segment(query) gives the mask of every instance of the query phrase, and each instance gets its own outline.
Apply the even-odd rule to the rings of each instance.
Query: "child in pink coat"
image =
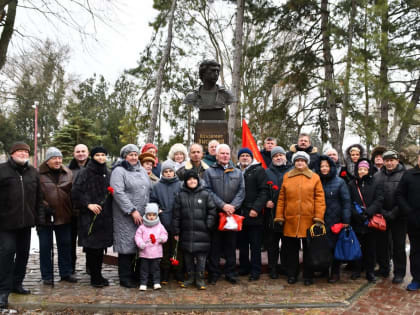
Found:
[[[139,256],[141,260],[140,265],[140,286],[139,290],[143,291],[147,290],[147,283],[150,274],[154,284],[153,288],[156,290],[161,288],[160,281],[160,261],[163,255],[162,244],[166,242],[168,237],[168,233],[164,227],[160,222],[158,214],[158,205],[155,203],[148,203],[145,210],[145,214],[143,217],[143,224],[136,230],[135,241],[140,251]]]

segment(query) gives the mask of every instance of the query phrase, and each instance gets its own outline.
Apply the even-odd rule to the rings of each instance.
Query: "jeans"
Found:
[[[140,258],[141,263],[140,264],[140,285],[147,285],[149,277],[149,274],[152,278],[153,284],[160,284],[160,258],[150,259],[144,258]]]
[[[240,267],[241,271],[248,272],[255,276],[259,276],[261,273],[261,256],[262,236],[263,230],[262,226],[244,226],[242,230],[238,234],[238,240],[240,252],[239,258],[240,262]],[[250,251],[251,253],[251,260],[250,257]]]
[[[207,257],[207,253],[190,253],[184,252],[184,262],[186,269],[187,273],[194,273],[192,272],[200,273],[204,273],[205,269],[206,261]]]
[[[234,276],[236,264],[236,240],[238,232],[228,231],[214,231],[212,236],[211,247],[209,258],[209,264],[208,266],[209,272],[213,278],[217,279],[221,276],[220,261],[221,256],[223,253],[226,260],[224,270],[225,276],[232,277]]]
[[[29,253],[31,237],[31,228],[25,228],[7,231],[0,231],[0,294],[9,294],[14,287],[21,285],[25,276]]]
[[[52,226],[41,226],[37,228],[40,245],[40,263],[41,275],[43,280],[53,280],[53,262],[52,258],[53,244],[53,232],[55,232],[58,254],[58,258],[59,276],[62,278],[72,275],[71,254],[71,223]]]

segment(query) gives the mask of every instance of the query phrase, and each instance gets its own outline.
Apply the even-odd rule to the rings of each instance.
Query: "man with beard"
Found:
[[[22,294],[30,294],[30,291],[23,288],[22,283],[25,276],[27,263],[29,254],[31,235],[31,227],[35,225],[35,219],[39,210],[39,206],[42,198],[38,173],[28,162],[29,158],[30,147],[21,141],[13,144],[9,152],[11,156],[7,162],[0,164],[0,273],[0,308],[7,308],[8,304],[8,297],[11,292]]]
[[[299,151],[307,152],[306,153],[310,155],[309,169],[314,170],[316,165],[318,165],[319,161],[319,154],[317,148],[312,146],[311,141],[310,135],[305,133],[301,133],[298,138],[298,143],[291,146],[290,147],[290,151],[286,154],[288,161],[291,161],[293,154]]]
[[[284,253],[280,251],[279,244],[282,234],[281,228],[278,224],[274,224],[274,220],[278,197],[282,183],[284,174],[288,172],[292,168],[292,164],[286,159],[286,151],[280,146],[276,146],[271,150],[272,162],[270,166],[266,171],[269,187],[268,201],[266,203],[266,208],[265,217],[266,221],[264,234],[267,240],[267,249],[269,272],[270,279],[278,279],[278,267],[279,253],[281,264],[285,263]]]
[[[254,162],[252,150],[245,147],[240,149],[238,153],[239,167],[243,174],[245,183],[245,198],[241,207],[241,214],[244,218],[242,231],[239,232],[238,239],[240,254],[240,275],[245,275],[250,274],[249,281],[255,281],[259,279],[261,272],[261,250],[263,231],[263,209],[267,199],[268,189],[266,173],[260,163]],[[251,251],[251,261],[249,258]]]

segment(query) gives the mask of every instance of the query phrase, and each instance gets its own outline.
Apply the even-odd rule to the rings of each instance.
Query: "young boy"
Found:
[[[160,220],[169,234],[169,239],[163,246],[163,257],[161,263],[161,283],[166,284],[168,283],[171,264],[169,259],[172,257],[176,244],[171,231],[171,225],[174,202],[176,194],[180,191],[181,183],[175,173],[175,163],[171,160],[167,160],[162,165],[162,171],[160,180],[153,186],[150,197],[150,202],[157,203],[159,206],[159,214]],[[180,251],[178,251],[177,259],[179,260],[180,264],[175,267],[175,276],[177,281],[183,281],[183,274],[182,255]]]

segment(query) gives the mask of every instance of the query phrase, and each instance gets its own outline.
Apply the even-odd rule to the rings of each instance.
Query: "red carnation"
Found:
[[[347,176],[347,173],[344,169],[342,172],[341,170],[340,176],[343,177]]]
[[[150,239],[153,245],[154,244],[156,243],[156,238],[154,234],[150,234]]]
[[[107,187],[108,192],[112,195],[114,194],[114,189],[110,186]]]
[[[269,185],[273,185],[273,181],[268,181],[267,184]]]
[[[178,266],[179,265],[179,261],[177,259],[171,258],[170,260],[172,265],[174,266]]]
[[[272,188],[277,191],[278,189],[279,191],[279,187],[277,185],[273,185]]]

